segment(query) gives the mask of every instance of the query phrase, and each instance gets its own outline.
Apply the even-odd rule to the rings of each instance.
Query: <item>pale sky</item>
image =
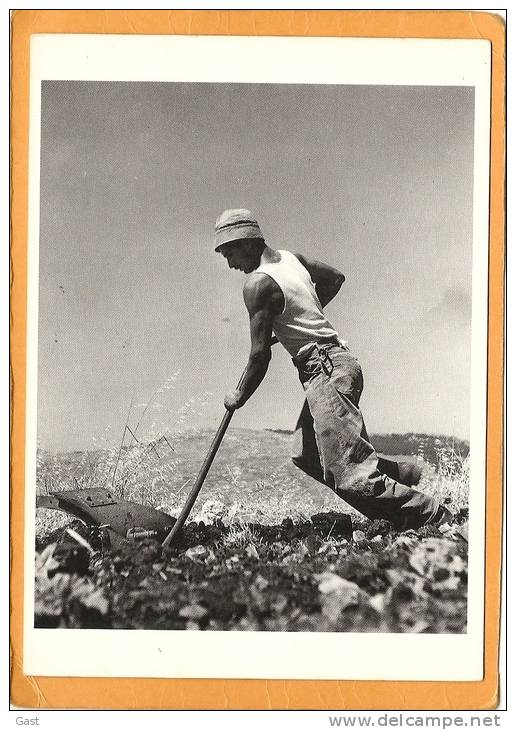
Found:
[[[213,225],[223,208],[247,207],[256,214],[269,246],[302,252],[342,269],[348,281],[327,309],[329,317],[361,362],[366,382],[361,405],[370,433],[418,431],[468,437],[470,344],[474,94],[473,88],[96,82],[48,82],[42,86],[41,197],[38,395],[38,439],[42,447],[61,449],[88,448],[108,427],[113,441],[120,439],[131,401],[133,426],[152,394],[174,373],[173,387],[159,391],[140,425],[142,436],[154,420],[157,431],[196,425],[216,428],[223,413],[223,395],[234,387],[246,362],[249,345],[248,320],[241,293],[244,275],[228,269],[222,257],[213,252]],[[253,428],[293,428],[304,396],[288,354],[277,346],[266,379],[252,399],[234,415],[233,425]],[[180,414],[191,399],[196,413]]]

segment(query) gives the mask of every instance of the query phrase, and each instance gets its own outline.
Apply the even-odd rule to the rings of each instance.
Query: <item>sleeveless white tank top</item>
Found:
[[[256,269],[256,273],[264,273],[274,280],[281,290],[284,298],[284,308],[281,314],[274,317],[273,322],[273,331],[279,341],[294,358],[302,347],[311,343],[334,339],[338,339],[338,333],[325,316],[315,290],[315,286],[308,272],[295,255],[288,251],[280,250],[281,260],[276,263],[263,263]]]

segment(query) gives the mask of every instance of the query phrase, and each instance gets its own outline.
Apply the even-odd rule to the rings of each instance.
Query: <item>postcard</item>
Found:
[[[122,678],[442,683],[469,688],[486,684],[486,645],[495,639],[484,615],[498,612],[496,586],[486,595],[486,582],[497,580],[500,472],[489,451],[498,369],[488,358],[502,343],[492,296],[500,242],[493,236],[492,45],[488,38],[340,37],[233,34],[37,32],[30,35],[26,327],[26,395],[24,411],[23,675],[41,678]]]

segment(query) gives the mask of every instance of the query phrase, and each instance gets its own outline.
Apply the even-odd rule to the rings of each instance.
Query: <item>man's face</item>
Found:
[[[242,271],[247,274],[256,269],[259,264],[260,257],[255,248],[250,242],[244,239],[239,241],[234,241],[226,244],[220,249],[220,253],[224,256],[228,264],[229,268]]]

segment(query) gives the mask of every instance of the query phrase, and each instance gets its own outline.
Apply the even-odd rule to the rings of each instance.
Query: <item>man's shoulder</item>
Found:
[[[246,304],[253,303],[257,305],[264,305],[276,299],[278,295],[281,295],[281,290],[277,283],[268,275],[263,272],[254,271],[247,276],[243,288],[243,294]]]
[[[244,285],[244,292],[268,292],[266,291],[274,292],[278,287],[277,283],[267,273],[258,271],[252,271],[246,278]]]
[[[307,266],[307,258],[302,254],[298,252],[291,252],[294,257],[306,268]]]

